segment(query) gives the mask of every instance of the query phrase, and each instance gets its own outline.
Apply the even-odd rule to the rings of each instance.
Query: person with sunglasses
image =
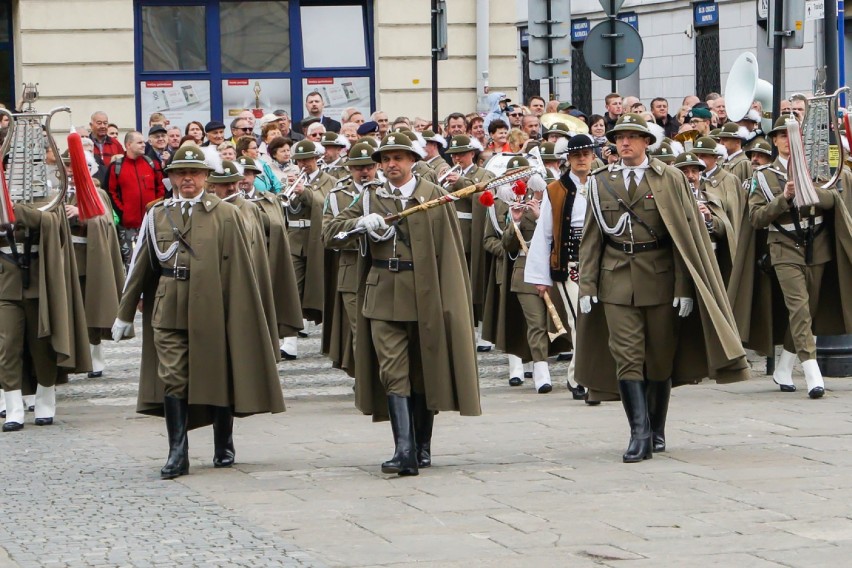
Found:
[[[237,117],[232,122],[230,127],[231,131],[231,135],[230,141],[236,146],[238,139],[244,136],[253,136],[253,127],[248,120],[242,117]]]

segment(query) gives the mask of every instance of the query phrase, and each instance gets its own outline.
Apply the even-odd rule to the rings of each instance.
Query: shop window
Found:
[[[141,13],[142,31],[143,67],[144,71],[207,71],[205,16],[205,6],[144,6]]]
[[[305,6],[301,8],[301,34],[304,39],[303,49],[304,67],[310,69],[333,68],[362,68],[367,66],[366,45],[364,31],[364,7],[356,5],[345,6],[337,5]]]
[[[220,14],[221,68],[222,73],[239,73],[256,72],[273,73],[290,71],[289,20],[289,1],[278,1],[238,2],[222,2]]]

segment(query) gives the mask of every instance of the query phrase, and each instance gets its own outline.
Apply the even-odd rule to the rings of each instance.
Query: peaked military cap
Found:
[[[347,158],[343,165],[346,166],[356,166],[371,165],[375,164],[372,155],[375,149],[368,141],[359,141],[350,148]]]
[[[523,156],[513,156],[508,162],[506,166],[506,172],[516,169],[525,167],[529,167],[529,161]]]
[[[254,159],[250,157],[246,156],[241,156],[237,161],[242,167],[244,171],[252,171],[256,172],[261,173],[263,172],[262,168],[258,166]]]
[[[447,154],[465,153],[471,151],[482,151],[481,145],[477,141],[466,135],[456,135],[451,138],[449,147],[446,151]]]
[[[787,132],[787,121],[791,121],[796,120],[795,116],[791,114],[782,114],[776,121],[773,126],[773,129],[767,134],[772,137],[780,132]]]
[[[560,122],[555,122],[545,133],[545,135],[555,134],[563,136],[567,138],[571,138],[572,134],[567,124]]]
[[[675,160],[675,156],[671,146],[668,142],[663,141],[657,149],[651,152],[651,155],[667,164],[671,164]]]
[[[542,142],[539,147],[542,160],[553,161],[560,160],[561,156],[555,154],[555,144],[551,142]]]
[[[614,127],[606,133],[607,139],[611,142],[615,142],[615,138],[619,133],[626,132],[638,133],[649,139],[651,145],[656,141],[656,137],[648,128],[647,123],[641,115],[634,113],[624,113],[618,120]]]
[[[764,139],[758,139],[753,142],[748,149],[745,150],[745,154],[750,157],[751,153],[757,153],[764,154],[768,156],[772,156],[772,147],[770,143]]]
[[[716,154],[717,143],[711,138],[707,136],[703,136],[696,139],[693,144],[692,152],[696,154],[712,155]]]
[[[320,142],[322,146],[326,146],[347,147],[347,144],[343,141],[338,133],[330,131],[326,131],[328,132],[323,133],[322,138]]]
[[[170,164],[165,169],[166,172],[178,169],[202,169],[207,170],[211,169],[205,162],[205,156],[201,149],[194,145],[187,145],[179,148],[176,152]]]
[[[376,162],[381,162],[381,153],[388,151],[401,150],[409,152],[413,155],[416,161],[424,157],[424,153],[417,145],[413,144],[410,138],[405,134],[401,132],[395,132],[389,134],[383,139],[381,144],[378,149],[373,152],[372,159]]]
[[[211,170],[208,175],[207,182],[213,184],[220,184],[240,181],[243,177],[235,163],[229,160],[222,160],[222,171]]]
[[[742,127],[736,123],[732,122],[728,122],[721,128],[718,136],[720,140],[724,138],[744,140],[746,139],[742,134],[740,129],[745,127]]]
[[[421,134],[423,138],[426,142],[432,142],[440,145],[441,147],[446,148],[448,144],[446,139],[442,135],[438,134],[431,130],[422,130]]]
[[[322,148],[318,148],[316,144],[309,140],[301,140],[292,146],[292,152],[291,159],[298,160],[317,158],[325,153]]]
[[[679,169],[691,166],[696,167],[703,171],[706,169],[706,165],[694,152],[684,152],[675,158],[673,166]]]

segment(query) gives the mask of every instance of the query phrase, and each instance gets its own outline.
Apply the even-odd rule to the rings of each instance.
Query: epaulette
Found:
[[[159,198],[157,199],[152,201],[147,204],[146,205],[146,212],[151,210],[154,207],[158,205],[164,205],[165,203],[165,199],[163,198]]]
[[[770,169],[773,171],[780,173],[776,170],[772,169],[771,166],[773,164],[764,164],[754,168],[754,171],[761,171],[766,169]]]
[[[609,170],[609,164],[591,172],[591,175],[596,175],[600,173],[605,172]]]

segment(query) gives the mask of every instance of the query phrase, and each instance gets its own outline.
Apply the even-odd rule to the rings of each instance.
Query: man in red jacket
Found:
[[[115,156],[120,156],[124,151],[124,149],[118,140],[109,136],[108,133],[109,120],[107,114],[102,111],[97,111],[91,115],[91,120],[90,125],[91,133],[90,137],[94,144],[94,153],[96,161],[105,168],[108,167]],[[103,179],[99,180],[103,183]]]
[[[130,263],[133,246],[146,211],[146,206],[151,202],[164,197],[165,193],[162,170],[158,162],[145,155],[145,140],[140,132],[129,132],[125,138],[126,152],[110,163],[106,175],[108,191],[114,208],[119,218],[118,234],[125,267]]]

